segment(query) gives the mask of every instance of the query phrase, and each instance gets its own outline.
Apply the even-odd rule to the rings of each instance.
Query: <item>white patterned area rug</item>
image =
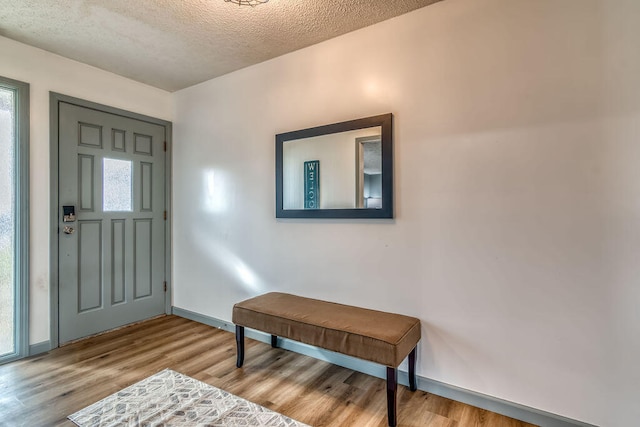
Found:
[[[285,427],[310,427],[283,415],[241,398],[225,391],[171,370],[166,369],[107,397],[69,416],[70,420],[80,427],[133,426],[156,427],[183,426],[204,426],[211,427],[232,426]]]

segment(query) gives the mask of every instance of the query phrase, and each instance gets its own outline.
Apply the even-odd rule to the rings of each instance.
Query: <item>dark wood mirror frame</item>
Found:
[[[386,114],[294,131],[284,133],[276,135],[276,218],[393,218],[393,148],[392,113]],[[382,203],[381,208],[315,209],[284,209],[283,203],[284,199],[283,190],[283,146],[285,142],[307,138],[368,128],[381,126],[382,176]]]

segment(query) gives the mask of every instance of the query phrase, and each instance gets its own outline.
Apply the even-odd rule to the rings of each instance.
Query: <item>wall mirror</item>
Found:
[[[276,218],[393,218],[392,113],[284,133],[276,135]]]

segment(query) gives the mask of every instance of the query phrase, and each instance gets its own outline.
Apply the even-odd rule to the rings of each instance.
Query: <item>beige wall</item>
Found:
[[[640,121],[640,2],[629,0],[449,0],[176,93],[174,180],[174,305],[228,321],[234,302],[264,291],[277,290],[418,316],[423,322],[423,338],[419,351],[418,373],[425,377],[583,421],[606,426],[632,426],[640,417],[637,398],[640,394],[640,285],[640,146],[638,128]],[[391,221],[275,220],[274,134],[388,112],[394,113],[396,219]]]
[[[50,220],[49,92],[51,91],[171,121],[173,114],[170,93],[153,88],[77,62],[4,38],[0,36],[0,75],[30,84],[30,282],[30,345],[49,340],[50,330],[49,268],[50,246],[49,238]]]

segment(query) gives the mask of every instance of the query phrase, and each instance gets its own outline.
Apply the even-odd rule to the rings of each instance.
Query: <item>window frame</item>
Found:
[[[30,94],[30,87],[28,83],[0,76],[0,87],[15,92],[15,157],[14,161],[15,171],[14,189],[15,193],[14,231],[14,283],[15,289],[14,310],[14,352],[0,356],[0,364],[19,359],[29,355],[29,191],[29,166]]]

